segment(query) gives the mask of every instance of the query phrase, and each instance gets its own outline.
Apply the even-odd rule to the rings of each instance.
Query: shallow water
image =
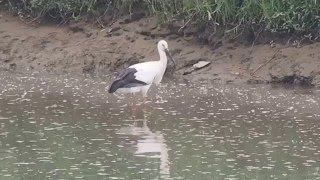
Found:
[[[107,83],[100,79],[88,79],[59,76],[44,77],[39,75],[25,77],[16,75],[2,74],[0,78],[0,179],[170,179],[288,179],[292,180],[309,179],[320,179],[320,91],[312,89],[275,88],[270,86],[246,86],[205,84],[191,85],[172,83],[158,87],[152,87],[148,103],[147,112],[142,112],[142,107],[138,106],[137,116],[133,117],[127,99],[121,96],[117,97],[106,93]]]

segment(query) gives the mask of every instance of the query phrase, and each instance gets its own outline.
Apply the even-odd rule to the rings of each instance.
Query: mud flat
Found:
[[[61,26],[51,25],[28,24],[5,12],[0,12],[0,70],[20,73],[31,72],[44,72],[61,74],[65,73],[80,74],[113,75],[115,71],[138,62],[158,59],[155,43],[161,39],[166,39],[169,43],[170,48],[178,67],[174,77],[178,79],[183,79],[192,81],[207,80],[219,83],[281,83],[320,86],[320,42],[301,46],[293,43],[286,44],[268,43],[258,43],[254,45],[228,41],[224,41],[218,38],[211,39],[209,44],[199,41],[200,34],[183,32],[178,34],[173,26],[159,27],[154,18],[143,17],[133,21],[119,20],[114,22],[104,29],[100,29],[90,23],[80,22]],[[205,67],[193,69],[193,65],[201,61],[210,62]]]

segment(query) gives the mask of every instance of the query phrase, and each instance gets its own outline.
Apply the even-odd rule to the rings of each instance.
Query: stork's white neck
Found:
[[[158,46],[158,48],[160,59],[158,62],[159,62],[159,68],[158,70],[160,71],[158,71],[154,81],[157,84],[159,84],[161,81],[165,72],[167,64],[167,56],[164,50],[161,49],[163,48],[159,48]]]
[[[160,58],[160,61],[163,65],[164,63],[166,67],[167,61],[167,56],[164,50],[163,50],[159,48],[158,49]]]

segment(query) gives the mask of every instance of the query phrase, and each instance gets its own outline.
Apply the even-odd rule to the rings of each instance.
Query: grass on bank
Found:
[[[231,29],[236,30],[246,26],[260,26],[272,32],[283,32],[287,33],[296,32],[305,32],[320,35],[320,0],[0,0],[0,5],[16,10],[18,13],[25,12],[37,18],[45,17],[54,18],[65,20],[72,19],[79,19],[84,15],[92,14],[90,15],[100,16],[104,14],[108,11],[112,13],[131,13],[138,9],[146,11],[151,15],[157,15],[164,21],[170,21],[184,19],[186,22],[212,24],[216,26],[225,26]]]

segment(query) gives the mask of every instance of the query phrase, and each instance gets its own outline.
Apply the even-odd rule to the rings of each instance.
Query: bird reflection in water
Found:
[[[118,130],[117,134],[120,135],[122,140],[125,140],[124,145],[129,151],[133,153],[133,155],[137,157],[154,158],[158,158],[160,161],[160,175],[162,179],[169,178],[170,170],[170,165],[169,161],[168,150],[169,150],[164,137],[160,131],[153,132],[148,126],[148,122],[146,114],[144,114],[142,119],[134,119],[134,123],[130,126],[122,127]]]

